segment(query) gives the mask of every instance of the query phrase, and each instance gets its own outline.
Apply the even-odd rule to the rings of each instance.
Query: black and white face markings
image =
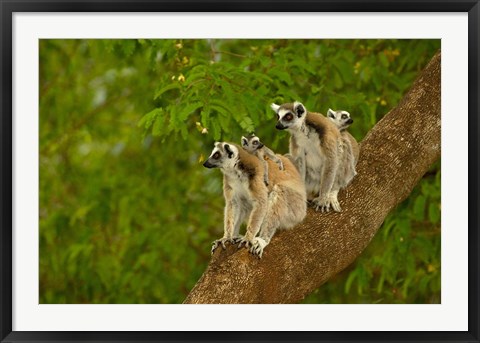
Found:
[[[235,158],[238,154],[236,147],[223,142],[217,142],[214,144],[214,148],[208,159],[202,165],[207,168],[222,168],[234,163]]]
[[[349,112],[341,110],[335,111],[329,109],[327,113],[327,117],[334,122],[338,129],[340,130],[344,130],[348,128],[353,122],[353,118],[352,120]]]
[[[241,142],[244,149],[250,153],[252,153],[262,148],[264,145],[260,140],[258,137],[253,134],[249,135],[251,136],[246,137],[242,136]]]
[[[271,104],[271,108],[277,113],[277,121],[276,128],[280,130],[288,129],[297,127],[301,126],[304,121],[307,111],[303,104],[297,102],[292,103],[294,104],[285,104],[283,105]]]

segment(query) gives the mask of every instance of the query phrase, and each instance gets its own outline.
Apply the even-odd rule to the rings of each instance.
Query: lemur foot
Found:
[[[262,258],[264,248],[269,244],[263,239],[259,237],[253,238],[252,245],[249,250],[252,254],[257,256],[260,258]]]
[[[311,202],[313,207],[317,212],[321,211],[322,213],[331,211],[330,210],[331,202],[331,198],[327,196],[326,197],[324,196],[325,197],[320,197],[314,198]]]
[[[238,245],[238,249],[240,249],[244,244],[245,248],[249,248],[252,245],[253,241],[251,241],[245,238],[245,236],[241,237],[238,237],[235,241],[235,243],[239,243]]]
[[[225,242],[235,243],[235,239],[223,238],[220,239],[218,239],[212,242],[211,254],[213,254],[216,249],[221,245],[224,251],[226,248]]]
[[[342,210],[338,200],[336,194],[331,194],[329,195],[330,201],[330,205],[331,203],[332,209],[336,212],[341,212]]]

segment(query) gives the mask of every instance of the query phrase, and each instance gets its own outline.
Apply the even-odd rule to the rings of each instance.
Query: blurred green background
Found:
[[[200,165],[209,154],[216,140],[239,142],[241,136],[253,131],[269,146],[279,153],[288,152],[288,133],[275,130],[275,116],[268,104],[301,101],[311,110],[326,113],[327,108],[348,110],[355,121],[349,130],[360,141],[372,126],[397,104],[421,70],[440,47],[440,40],[50,40],[40,40],[40,303],[181,303],[203,272],[210,258],[210,243],[223,235],[223,211],[222,178],[219,170],[207,170]],[[306,298],[304,303],[440,303],[440,165],[438,161],[422,179],[408,199],[389,215],[369,246],[355,263]]]

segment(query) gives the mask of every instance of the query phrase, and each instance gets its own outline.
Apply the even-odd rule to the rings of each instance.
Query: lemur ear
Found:
[[[229,158],[233,158],[232,157],[234,153],[231,149],[230,146],[231,145],[225,144],[224,146],[224,150],[225,149],[227,153]]]
[[[271,106],[272,110],[276,112],[277,114],[278,112],[278,111],[280,107],[281,106],[274,103],[273,103],[269,106]]]
[[[248,141],[246,137],[242,136],[241,140],[242,146],[248,146]]]
[[[302,103],[295,101],[294,104],[294,110],[297,115],[299,118],[304,114],[306,113],[306,109]]]
[[[329,109],[328,108],[327,117],[331,118],[335,118],[335,112],[333,110]]]

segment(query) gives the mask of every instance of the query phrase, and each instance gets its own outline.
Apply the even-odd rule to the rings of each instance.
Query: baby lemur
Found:
[[[342,139],[342,144],[340,148],[341,152],[341,156],[340,169],[338,173],[339,177],[336,179],[340,184],[340,188],[346,187],[357,173],[356,170],[356,165],[358,161],[359,153],[359,146],[355,138],[346,129],[353,123],[353,119],[351,119],[349,112],[341,110],[334,111],[330,108],[327,113],[327,117],[337,126],[341,133]]]
[[[246,151],[258,157],[263,162],[264,166],[264,181],[267,186],[269,185],[268,174],[268,164],[264,157],[266,157],[270,159],[275,162],[278,166],[280,170],[283,170],[284,168],[282,161],[274,152],[263,144],[258,137],[253,134],[247,137],[242,136],[241,140],[242,146]]]
[[[333,122],[319,113],[308,112],[303,104],[296,102],[281,105],[271,104],[272,109],[277,113],[277,129],[289,131],[291,135],[290,140],[290,154],[305,183],[308,198],[316,210],[329,211],[331,207],[335,211],[340,212],[341,208],[337,198],[338,192],[340,188],[336,180],[337,173],[340,161],[339,150],[342,140],[340,132]]]
[[[340,131],[341,132],[345,132],[346,129],[353,123],[353,119],[351,117],[349,112],[342,110],[333,111],[332,109],[328,109],[327,113],[327,117],[335,124]]]
[[[210,155],[203,165],[208,168],[220,168],[223,174],[223,190],[225,199],[224,226],[224,234],[222,238],[214,241],[212,247],[212,253],[220,245],[225,248],[225,242],[245,244],[251,253],[261,258],[264,248],[268,245],[276,230],[282,228],[290,228],[302,221],[306,214],[306,196],[304,184],[295,166],[287,158],[280,156],[285,170],[279,170],[274,162],[269,159],[269,186],[267,187],[264,181],[264,164],[260,159],[244,150],[236,144],[224,142],[216,142]],[[246,232],[244,236],[239,236],[240,225],[245,221],[247,222]]]

